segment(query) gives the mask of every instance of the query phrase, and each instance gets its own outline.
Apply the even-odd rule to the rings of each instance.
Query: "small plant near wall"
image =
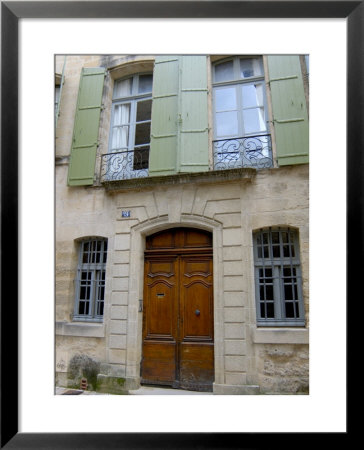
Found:
[[[99,372],[100,368],[100,363],[87,355],[83,354],[75,354],[71,359],[69,364],[68,377],[72,386],[79,387],[81,379],[83,378],[87,379],[87,385],[90,390],[96,390],[97,376]]]

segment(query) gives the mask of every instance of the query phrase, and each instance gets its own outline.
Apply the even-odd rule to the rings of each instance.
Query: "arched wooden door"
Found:
[[[212,384],[214,380],[214,347],[212,239],[211,233],[205,231],[185,228],[177,228],[157,233],[147,238],[145,255],[143,325],[143,342],[141,372],[141,382],[148,384],[168,385],[177,388],[201,391],[212,391]]]

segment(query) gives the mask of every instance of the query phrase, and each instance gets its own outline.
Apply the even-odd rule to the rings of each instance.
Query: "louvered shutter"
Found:
[[[181,68],[180,115],[181,119],[180,124],[180,135],[179,172],[198,172],[208,170],[208,122],[207,81],[207,56],[193,55],[195,56],[181,56],[180,61]]]
[[[78,96],[75,118],[68,178],[68,185],[73,186],[92,185],[94,178],[96,154],[98,142],[99,123],[104,82],[105,72],[105,68],[83,68],[81,74]]]
[[[149,175],[167,175],[182,172],[196,172],[208,170],[208,125],[207,92],[207,56],[160,56],[156,58],[153,79],[153,97],[151,139],[151,145],[149,165]]]
[[[177,56],[161,56],[156,57],[153,77],[153,93],[150,154],[149,163],[149,173],[151,176],[160,175],[168,175],[176,172],[177,162],[178,133],[177,122],[179,95],[179,60]]]
[[[298,55],[269,55],[268,60],[269,81],[271,91],[272,101],[273,119],[275,130],[276,144],[278,164],[281,166],[286,165],[308,163],[309,157],[309,133],[308,118],[300,60]]]

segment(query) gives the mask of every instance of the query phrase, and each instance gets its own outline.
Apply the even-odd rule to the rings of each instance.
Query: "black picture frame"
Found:
[[[193,2],[175,1],[111,1],[74,2],[18,1],[1,2],[1,448],[12,449],[84,449],[130,449],[149,448],[153,449],[212,448],[216,449],[237,448],[260,448],[264,445],[287,447],[297,442],[297,437],[290,434],[252,433],[18,433],[18,325],[16,319],[18,315],[18,212],[18,58],[19,54],[18,21],[22,18],[230,18],[347,18],[347,72],[348,76],[347,95],[347,271],[347,305],[361,290],[359,284],[363,271],[363,185],[364,113],[364,1],[232,1],[197,1]],[[300,436],[300,444],[308,445],[311,439],[318,445],[327,442],[327,435],[323,433],[305,433]],[[350,425],[348,408],[346,433],[336,433],[335,444],[347,444],[354,431]],[[347,343],[349,363],[352,346]]]

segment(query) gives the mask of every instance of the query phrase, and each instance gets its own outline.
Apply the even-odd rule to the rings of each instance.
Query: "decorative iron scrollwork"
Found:
[[[101,182],[137,178],[148,177],[149,146],[148,148],[142,148],[131,151],[127,151],[115,152],[102,155],[101,166]]]
[[[270,135],[259,135],[255,136],[242,137],[230,139],[218,140],[213,142],[214,158],[214,170],[221,170],[232,169],[242,167],[252,167],[258,169],[268,168],[273,166],[272,152],[271,147],[271,139]]]

